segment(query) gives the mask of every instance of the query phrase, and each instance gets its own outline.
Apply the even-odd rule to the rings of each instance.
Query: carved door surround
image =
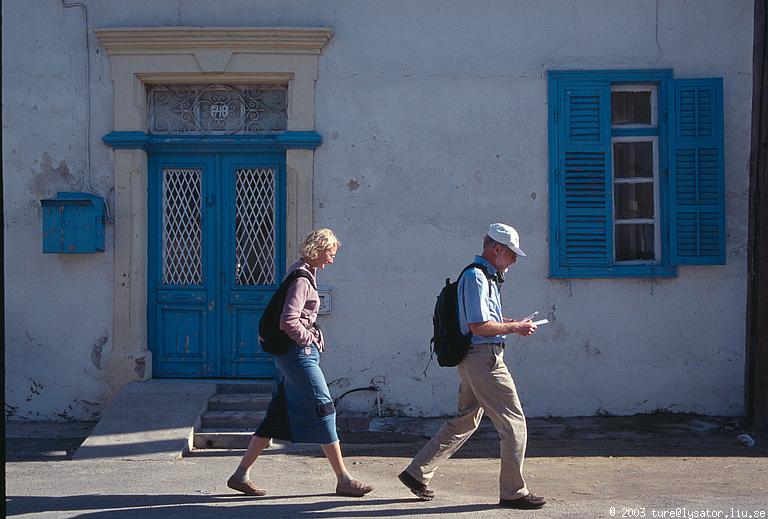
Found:
[[[321,51],[333,34],[329,28],[106,28],[93,31],[109,55],[113,86],[114,132],[147,132],[148,115],[147,88],[153,85],[184,84],[275,84],[287,87],[287,131],[310,132],[314,130],[314,88],[318,73],[318,62]],[[113,352],[107,367],[111,386],[118,387],[131,380],[151,378],[151,354],[147,348],[148,211],[147,188],[148,156],[140,147],[114,147],[114,239]],[[312,229],[314,151],[310,149],[286,149],[286,258],[294,258],[298,252],[299,240]]]

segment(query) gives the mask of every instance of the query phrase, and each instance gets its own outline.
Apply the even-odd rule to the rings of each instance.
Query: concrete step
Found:
[[[273,385],[272,381],[257,382],[237,383],[221,383],[217,384],[217,393],[256,393],[271,394]]]
[[[238,430],[221,428],[215,428],[213,429],[205,429],[195,432],[194,437],[193,445],[195,449],[246,449],[253,434],[253,431],[247,432],[242,430]]]
[[[197,431],[194,436],[194,451],[198,454],[212,451],[216,449],[246,449],[252,437],[252,432],[246,432],[234,430],[226,430],[222,429],[210,430],[205,430]],[[278,440],[271,443],[267,448],[269,451],[302,452],[320,452],[317,444],[294,444],[290,442],[282,442]]]
[[[220,427],[229,428],[236,428],[246,430],[258,427],[266,415],[266,411],[247,410],[247,411],[229,410],[221,411],[207,411],[201,418],[201,429]]]
[[[272,395],[263,393],[223,393],[213,395],[208,401],[208,411],[246,411],[251,410],[266,411]]]
[[[190,451],[190,440],[195,422],[206,407],[208,399],[216,392],[215,383],[166,379],[154,379],[143,382],[133,382],[125,386],[114,399],[98,423],[73,456],[77,460],[115,460],[126,459],[148,461],[176,460]]]
[[[198,430],[194,433],[193,442],[193,449],[210,451],[217,449],[246,449],[253,435],[253,431],[245,431],[241,429],[218,427]],[[345,433],[340,431],[339,435],[344,445],[376,445],[384,443],[401,444],[416,444],[424,442],[424,437],[400,433],[380,432],[355,432]],[[308,444],[285,442],[277,440],[270,445],[269,449],[274,451],[287,450],[298,451],[318,446],[312,444]]]

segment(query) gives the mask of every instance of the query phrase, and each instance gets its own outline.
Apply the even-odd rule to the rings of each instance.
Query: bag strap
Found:
[[[286,295],[289,288],[297,279],[302,277],[308,279],[312,287],[317,290],[315,282],[311,275],[303,269],[297,268],[286,276],[286,277],[281,283],[272,298],[277,298],[277,300],[282,307],[284,303]]]
[[[489,290],[490,288],[490,281],[495,280],[494,276],[490,275],[485,265],[475,262],[466,266],[461,272],[457,280],[458,282],[466,271],[474,268],[478,268],[482,271],[489,283]]]
[[[298,268],[289,273],[278,288],[278,291],[283,290],[287,291],[287,290],[297,279],[302,277],[308,279],[312,287],[317,290],[316,282],[315,281],[309,272],[301,268]]]
[[[488,289],[490,294],[491,290],[491,281],[496,279],[490,275],[485,265],[477,262],[474,262],[463,269],[457,279],[457,283],[460,282],[461,278],[466,271],[472,269],[476,268],[482,271],[485,276],[488,283]],[[471,330],[469,335],[472,335]],[[463,304],[463,301],[460,303]]]

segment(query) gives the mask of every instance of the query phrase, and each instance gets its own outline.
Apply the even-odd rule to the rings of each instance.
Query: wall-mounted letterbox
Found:
[[[59,192],[55,198],[41,200],[43,212],[42,222],[43,230],[43,253],[53,253],[76,254],[100,252],[104,252],[105,234],[105,203],[102,198],[89,193],[71,192]]]
[[[318,315],[325,315],[331,313],[331,297],[332,291],[330,287],[326,285],[318,285],[318,293],[320,300],[320,305],[318,311]]]

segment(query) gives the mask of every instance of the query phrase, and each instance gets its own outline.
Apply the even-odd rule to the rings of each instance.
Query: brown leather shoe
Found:
[[[415,495],[424,501],[429,501],[433,500],[435,495],[433,491],[428,489],[427,486],[421,483],[412,476],[406,471],[404,471],[398,475],[398,479]]]
[[[253,482],[249,480],[245,482],[234,481],[231,477],[227,482],[227,486],[232,489],[243,493],[250,496],[258,496],[258,497],[266,495],[266,491],[257,487]]]
[[[336,492],[337,495],[351,497],[361,497],[375,489],[372,485],[367,485],[356,479],[351,479],[346,481],[337,483]]]
[[[546,500],[544,497],[536,496],[532,494],[529,494],[525,496],[517,499],[510,500],[506,499],[500,499],[499,504],[500,508],[521,509],[538,509],[542,507],[546,504]]]

